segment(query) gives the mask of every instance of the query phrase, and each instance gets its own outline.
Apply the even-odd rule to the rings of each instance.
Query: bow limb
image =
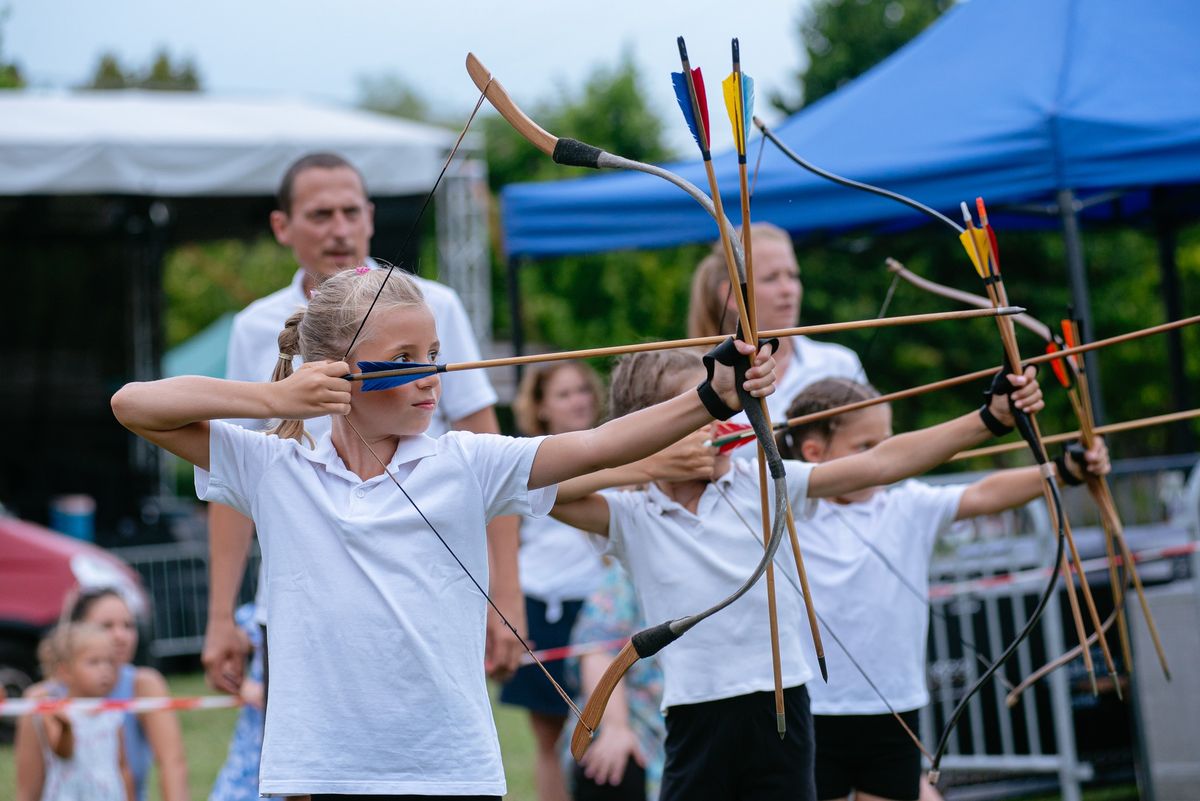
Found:
[[[679,187],[700,204],[717,222],[728,251],[727,255],[737,268],[736,286],[740,286],[744,275],[743,252],[733,233],[733,226],[720,211],[719,195],[714,199],[683,178],[662,168],[614,155],[577,140],[556,137],[537,124],[518,108],[502,86],[473,54],[468,54],[466,64],[471,78],[500,114],[537,148],[560,164],[579,167],[632,170],[655,175]],[[775,521],[770,539],[756,568],[743,584],[727,597],[703,612],[662,623],[635,634],[630,644],[608,668],[598,684],[609,693],[636,660],[653,655],[701,621],[721,611],[740,598],[761,578],[772,561],[781,541],[787,503],[786,473],[769,424],[762,413],[757,413],[758,400],[746,393],[738,379],[739,397],[754,429],[767,454],[770,475],[775,485]],[[595,703],[588,702],[572,736],[572,754],[580,758],[602,716],[608,698],[598,693]]]
[[[932,757],[920,739],[899,714],[846,644],[824,618],[817,614],[820,624],[846,656],[848,660],[888,710],[891,715],[925,758],[932,761]],[[722,499],[731,510],[751,537],[757,537],[754,531],[724,490],[717,485],[717,489]],[[785,571],[788,581],[808,608],[812,607],[797,577],[793,577]]]
[[[981,309],[991,309],[992,305],[988,298],[941,284],[918,275],[909,270],[899,260],[889,257],[885,261],[888,271],[916,287],[936,295],[960,302]],[[1053,341],[1053,337],[1048,326],[1024,311],[1014,317],[1014,322],[1031,331],[1040,338],[1048,342]]]
[[[1127,624],[1123,608],[1123,595],[1129,579],[1133,579],[1164,675],[1170,676],[1164,650],[1148,604],[1140,588],[1142,584],[1135,564],[1129,562],[1126,581],[1118,581],[1114,543],[1118,544],[1124,554],[1128,549],[1120,516],[1107,481],[1104,477],[1087,476],[1088,490],[1097,506],[1104,531],[1110,583],[1123,657],[1127,672],[1132,669],[1132,657]],[[1064,385],[1080,426],[1081,441],[1088,450],[1094,445],[1096,437],[1094,414],[1091,408],[1086,375],[1074,358],[1060,360],[1073,379]],[[916,275],[896,259],[888,258],[886,264],[889,272],[928,292],[979,308],[991,307],[991,302],[987,298],[944,285]],[[1057,340],[1048,326],[1026,312],[1012,317],[1011,322],[1021,325],[1049,344]],[[1079,342],[1077,325],[1071,342]],[[1120,682],[1115,683],[1116,692],[1121,695]],[[1103,628],[1107,630],[1112,624],[1111,618]],[[1079,654],[1078,650],[1072,649],[1071,653]],[[1037,675],[1046,675],[1038,670]]]
[[[468,53],[466,60],[467,71],[475,84],[503,118],[530,143],[560,165],[598,169],[613,169],[643,172],[670,182],[691,196],[731,237],[735,234],[732,224],[717,213],[712,199],[692,183],[674,173],[657,166],[619,156],[578,140],[558,137],[546,131],[519,108],[503,87],[473,53]],[[740,245],[734,244],[734,256],[740,268],[744,270]]]
[[[966,247],[986,285],[989,299],[994,308],[1008,303],[997,270],[994,276],[988,270],[991,263],[980,250],[981,244],[976,238],[973,223],[963,206],[966,229],[934,209],[901,194],[833,174],[807,162],[772,134],[760,120],[755,119],[756,126],[790,159],[805,169],[835,183],[851,188],[892,199],[926,215],[953,230]],[[1043,475],[1043,491],[1048,507],[1057,521],[1058,540],[1055,564],[1066,566],[1066,544],[1070,544],[1073,558],[1078,562],[1077,551],[1054,479],[1053,466],[1048,462],[1035,419],[1014,409],[1013,413],[1019,430],[1034,454]],[[1030,618],[1014,640],[966,693],[952,713],[941,735],[931,763],[930,780],[937,782],[940,760],[949,744],[950,733],[965,711],[970,700],[1012,655],[1031,632],[1043,613],[1055,589],[1059,570],[1054,570]],[[1022,366],[1011,321],[997,321],[1010,372],[1020,373]],[[1081,643],[1086,639],[1074,594],[1074,584],[1072,580],[1068,585],[1068,594]],[[1093,606],[1089,609],[1099,629],[1100,623]],[[1085,577],[1081,572],[1086,598],[1090,599]],[[1085,662],[1091,667],[1090,653],[1084,650]]]
[[[1124,592],[1128,585],[1128,579],[1132,579],[1164,675],[1170,681],[1171,675],[1157,626],[1144,593],[1143,586],[1125,536],[1123,523],[1106,477],[1087,474],[1086,478],[1088,489],[1100,511],[1101,521],[1105,534],[1105,545],[1121,646],[1127,672],[1132,671],[1132,657],[1124,608]],[[1080,361],[1068,358],[1064,361],[1073,372],[1074,380],[1069,390],[1072,405],[1080,423],[1081,441],[1085,448],[1091,449],[1097,439],[1094,411],[1091,405],[1087,374]],[[1115,564],[1114,543],[1119,547],[1129,578],[1118,583]],[[1073,335],[1069,338],[1072,344],[1080,342],[1080,328],[1074,320],[1063,321]],[[1119,681],[1116,689],[1120,695]]]

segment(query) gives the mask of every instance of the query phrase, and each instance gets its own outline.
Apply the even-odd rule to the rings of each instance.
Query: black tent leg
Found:
[[[1078,205],[1072,189],[1062,189],[1057,192],[1057,202],[1063,233],[1073,306],[1080,323],[1084,340],[1089,342],[1095,339],[1092,318],[1092,313],[1080,229],[1077,214]],[[1107,419],[1101,389],[1102,385],[1096,355],[1093,351],[1085,354],[1085,364],[1088,375],[1092,404],[1097,424],[1102,424]]]
[[[1158,249],[1161,280],[1161,290],[1167,321],[1179,320],[1182,315],[1182,289],[1179,279],[1176,257],[1177,249],[1176,225],[1163,214],[1163,207],[1155,203],[1155,230]],[[1187,383],[1181,330],[1177,329],[1167,333],[1168,369],[1173,404],[1177,412],[1191,408]],[[1181,453],[1193,452],[1195,444],[1190,421],[1181,421],[1173,426],[1171,450]]]

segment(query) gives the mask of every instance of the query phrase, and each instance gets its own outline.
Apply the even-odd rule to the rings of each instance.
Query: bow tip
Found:
[[[827,684],[828,682],[828,673],[826,660],[823,655],[818,657],[818,662],[823,681]]]
[[[484,91],[492,80],[492,74],[473,52],[468,52],[465,62],[467,71],[472,80],[480,91]]]

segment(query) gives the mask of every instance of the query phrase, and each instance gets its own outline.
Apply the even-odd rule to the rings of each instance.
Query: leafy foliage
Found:
[[[166,300],[166,347],[171,348],[198,333],[226,312],[240,310],[250,303],[287,285],[297,268],[290,252],[279,246],[268,235],[254,241],[224,240],[199,244],[187,244],[169,251],[164,263],[163,288]]]
[[[166,91],[201,91],[201,81],[197,68],[191,59],[185,58],[175,61],[165,48],[157,52],[149,65],[142,69],[123,66],[116,54],[109,52],[101,54],[91,77],[81,88],[100,90],[138,89]]]
[[[15,62],[10,62],[5,59],[3,47],[3,28],[11,11],[7,6],[0,10],[0,89],[17,89],[25,86],[25,81],[19,65]]]
[[[797,31],[806,57],[807,67],[796,73],[799,90],[798,101],[780,93],[773,94],[770,99],[773,105],[788,114],[816,101],[857,77],[894,52],[926,28],[951,4],[950,0],[817,0],[798,18]]]
[[[561,87],[554,99],[530,104],[528,110],[533,118],[553,132],[579,139],[614,153],[641,161],[660,161],[671,155],[662,139],[663,123],[644,97],[641,78],[631,53],[626,49],[613,67],[601,66],[593,70],[577,93]],[[490,186],[495,191],[510,183],[546,180],[559,180],[593,173],[584,169],[567,169],[555,164],[535,149],[502,118],[492,113],[481,121],[485,133]]]
[[[376,75],[362,76],[358,79],[358,106],[381,113],[412,120],[431,121],[431,110],[427,99],[404,78],[396,73],[384,73]]]
[[[690,275],[705,248],[695,246],[650,252],[622,252],[549,259],[523,265],[520,280],[526,336],[557,348],[574,348],[683,335]],[[645,99],[638,70],[628,50],[613,67],[596,67],[577,93],[561,88],[555,101],[535,103],[529,109],[534,118],[553,132],[579,139],[620,155],[644,161],[662,161],[671,155],[663,140],[663,123]],[[562,179],[594,172],[561,168],[531,146],[499,116],[484,118],[490,184],[494,190],[517,181]],[[495,261],[493,287],[497,329],[511,330],[507,292],[508,276],[500,260]]]

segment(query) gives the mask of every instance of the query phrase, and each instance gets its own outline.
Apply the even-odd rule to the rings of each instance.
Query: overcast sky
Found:
[[[174,56],[190,56],[199,68],[205,89],[213,93],[298,95],[345,103],[356,102],[359,76],[400,75],[422,91],[440,114],[463,118],[478,94],[463,68],[465,54],[472,49],[520,103],[552,97],[558,84],[575,89],[593,66],[616,63],[623,46],[629,46],[674,147],[682,152],[690,141],[671,94],[669,72],[680,68],[674,37],[685,35],[693,66],[702,66],[710,86],[730,72],[729,38],[740,38],[744,70],[757,80],[760,101],[756,108],[771,120],[765,97],[771,88],[791,89],[802,57],[795,31],[797,17],[807,0],[741,0],[737,4],[696,0],[684,4],[645,0],[608,0],[576,6],[529,0],[451,0],[439,3],[389,0],[117,0],[0,0],[10,10],[3,31],[3,56],[18,63],[33,87],[70,88],[89,77],[101,52],[114,51],[126,66],[144,67],[158,48],[166,46]],[[718,149],[731,143],[722,112],[713,145]]]

